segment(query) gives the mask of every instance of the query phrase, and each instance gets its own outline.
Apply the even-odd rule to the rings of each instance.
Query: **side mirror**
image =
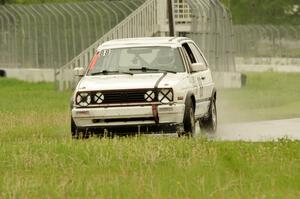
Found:
[[[206,68],[205,64],[203,63],[195,63],[191,64],[191,66],[192,72],[196,72],[205,70]]]
[[[74,70],[74,75],[79,77],[83,77],[85,72],[85,69],[82,67],[76,67]]]

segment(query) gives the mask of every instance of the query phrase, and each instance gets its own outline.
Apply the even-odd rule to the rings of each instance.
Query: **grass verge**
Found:
[[[284,119],[300,117],[300,78],[300,74],[280,73],[269,72],[267,73],[251,73],[247,74],[247,85],[241,89],[231,89],[221,90],[218,97],[219,117],[222,122],[240,122],[262,120]]]
[[[91,139],[87,141],[75,141],[70,139],[69,130],[69,99],[72,93],[63,93],[55,92],[52,85],[43,83],[33,84],[0,78],[0,198],[155,198],[299,198],[300,176],[300,143],[296,141],[281,140],[277,142],[258,143],[236,142],[217,142],[204,139],[181,139],[166,137],[142,137],[107,139]],[[258,119],[257,110],[264,110],[260,117],[265,119],[272,118],[274,112],[279,117],[299,116],[298,108],[299,102],[298,85],[300,75],[286,74],[265,73],[265,74],[248,74],[248,85],[242,89],[222,90],[219,95],[220,106],[219,110],[220,114],[230,108],[232,112],[246,112],[242,119],[247,120]],[[291,113],[283,109],[290,106]]]
[[[0,186],[2,198],[55,198],[243,198],[299,198],[300,176],[299,170],[300,166],[300,142],[282,141],[275,143],[244,143],[216,142],[199,139],[180,139],[170,138],[140,137],[138,138],[106,139],[99,140],[93,139],[86,141],[72,141],[68,139],[48,139],[38,138],[1,143],[0,154]]]

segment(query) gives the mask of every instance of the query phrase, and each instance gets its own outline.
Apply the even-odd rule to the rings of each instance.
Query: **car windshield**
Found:
[[[185,72],[185,70],[178,48],[164,47],[132,47],[128,48],[106,49],[96,53],[90,63],[87,75],[96,75],[119,74],[127,74],[146,73],[169,72],[175,73],[180,72]]]

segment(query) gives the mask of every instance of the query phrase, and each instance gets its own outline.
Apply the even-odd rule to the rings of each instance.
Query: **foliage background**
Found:
[[[287,24],[294,25],[300,25],[300,0],[220,0],[232,11],[233,19],[235,24],[268,24],[283,25]]]

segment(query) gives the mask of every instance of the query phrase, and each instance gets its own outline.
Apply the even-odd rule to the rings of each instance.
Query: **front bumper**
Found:
[[[103,128],[107,127],[129,126],[166,125],[166,124],[175,125],[182,124],[184,115],[185,105],[183,104],[175,104],[169,105],[157,105],[157,112],[158,120],[156,119],[155,114],[153,110],[153,106],[149,105],[145,106],[135,106],[113,107],[89,108],[72,108],[72,116],[75,123],[77,127],[82,128],[96,128],[98,127]]]

